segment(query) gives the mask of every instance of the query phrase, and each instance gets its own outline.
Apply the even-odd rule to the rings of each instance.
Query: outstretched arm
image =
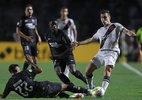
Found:
[[[42,72],[42,68],[37,65],[38,64],[33,63],[33,61],[30,55],[26,54],[26,58],[31,65],[35,68],[36,74],[38,74]]]
[[[91,43],[95,41],[94,37],[90,37],[92,38],[89,38],[83,41],[78,42],[77,44],[79,45],[83,45]]]
[[[136,36],[136,35],[133,31],[129,30],[126,28],[125,29],[124,27],[123,32],[129,36]]]

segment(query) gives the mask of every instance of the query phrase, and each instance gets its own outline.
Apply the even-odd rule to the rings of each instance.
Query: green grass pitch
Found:
[[[104,98],[102,99],[105,100],[142,100],[142,77],[131,71],[126,68],[119,63],[116,63],[116,65],[112,73],[112,74],[109,87],[108,88]],[[38,66],[39,65],[43,68],[43,72],[40,74],[36,76],[36,80],[42,81],[47,80],[55,82],[61,82],[57,76],[56,75],[52,63],[44,62],[38,62]],[[5,85],[10,76],[9,72],[8,71],[8,67],[11,63],[15,63],[13,62],[0,62],[0,94],[3,92]],[[94,72],[94,82],[96,86],[100,86],[103,78],[103,67]],[[69,76],[71,81],[78,86],[81,86],[87,88],[87,86],[81,81],[70,74],[70,76]],[[24,98],[20,97],[20,96],[13,92],[11,92],[9,96],[8,96],[6,100],[24,100]],[[86,68],[87,63],[77,63],[77,69],[81,71],[84,75],[85,66]],[[127,63],[129,64],[142,73],[142,65],[141,65],[138,63]],[[83,100],[100,100],[99,98],[95,98],[87,96],[88,97],[83,98]],[[60,99],[58,98],[49,98],[49,100],[58,100]],[[23,63],[21,62],[17,62],[21,67],[22,68]],[[38,100],[43,100],[43,98],[39,98]],[[62,98],[60,100],[68,100]],[[70,98],[69,100],[73,100],[75,99]],[[35,98],[33,99],[29,99],[32,100],[36,100]],[[71,94],[73,93],[69,92],[67,93]]]

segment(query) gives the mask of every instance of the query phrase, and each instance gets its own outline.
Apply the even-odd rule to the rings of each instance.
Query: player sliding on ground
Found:
[[[37,65],[32,62],[32,58],[28,55],[26,55],[26,58],[34,68],[35,69],[25,70],[21,71],[19,65],[15,64],[11,64],[9,67],[9,72],[10,72],[12,76],[11,77],[8,81],[4,90],[3,94],[0,95],[0,98],[6,98],[9,94],[12,91],[16,92],[16,93],[25,98],[51,98],[56,97],[67,98],[71,97],[78,98],[82,98],[83,95],[81,94],[80,93],[86,93],[87,94],[89,93],[87,89],[75,86],[71,84],[64,84],[52,82],[46,81],[41,82],[37,81],[34,80],[35,75],[41,73],[42,71],[42,69]],[[78,93],[78,95],[74,96],[70,96],[62,91],[69,91],[74,93]]]

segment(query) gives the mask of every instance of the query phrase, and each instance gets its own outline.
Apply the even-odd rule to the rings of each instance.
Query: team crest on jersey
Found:
[[[35,20],[34,19],[30,20],[34,23],[35,23]]]
[[[28,22],[28,20],[25,20],[25,22]]]

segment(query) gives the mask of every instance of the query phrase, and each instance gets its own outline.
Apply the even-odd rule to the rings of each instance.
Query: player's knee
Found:
[[[105,71],[107,72],[111,72],[113,68],[113,66],[112,65],[108,65],[107,67],[106,65]]]

